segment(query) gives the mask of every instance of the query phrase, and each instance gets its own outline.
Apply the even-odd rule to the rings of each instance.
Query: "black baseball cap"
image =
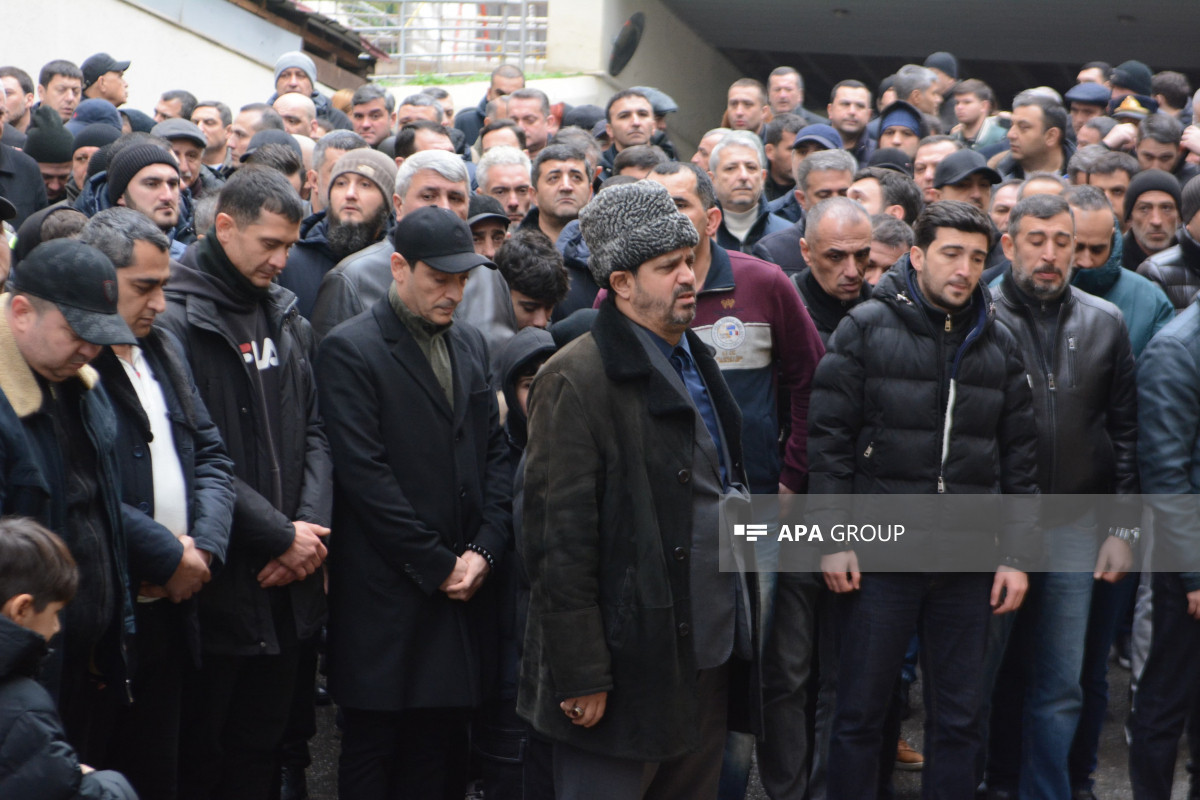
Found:
[[[449,210],[435,206],[424,206],[402,216],[395,227],[392,236],[394,248],[413,268],[418,261],[423,261],[435,270],[448,273],[462,273],[481,265],[496,269],[496,264],[475,252],[472,233],[466,222]]]
[[[83,74],[83,88],[86,89],[96,82],[100,77],[109,72],[123,72],[128,69],[131,63],[130,61],[118,61],[108,54],[102,52],[93,55],[86,59],[80,67]]]
[[[988,166],[985,158],[978,152],[968,149],[963,149],[946,156],[938,165],[935,170],[933,186],[940,189],[945,186],[959,183],[971,175],[978,173],[983,175],[993,184],[1001,183],[1002,179],[998,172]]]
[[[496,198],[476,192],[470,196],[467,222],[468,226],[473,226],[479,222],[493,219],[508,225],[510,221],[503,206]]]
[[[90,343],[100,345],[132,345],[138,342],[118,311],[118,288],[116,271],[111,261],[98,249],[71,239],[55,239],[38,245],[14,268],[11,281],[12,288],[55,304],[77,336]]]
[[[6,198],[0,195],[0,222],[10,220],[16,217],[17,211],[14,205]],[[4,246],[1,242],[0,246]]]

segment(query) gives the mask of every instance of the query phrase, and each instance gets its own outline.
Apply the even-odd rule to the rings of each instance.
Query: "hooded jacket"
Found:
[[[329,247],[327,238],[328,224],[327,210],[311,214],[301,224],[299,240],[294,244],[289,254],[286,267],[277,278],[278,284],[294,293],[297,299],[297,308],[302,317],[310,319],[323,278],[337,263]]]
[[[1126,266],[1159,285],[1166,293],[1178,314],[1190,305],[1200,288],[1200,244],[1191,235],[1185,226],[1176,231],[1178,243],[1154,255],[1134,266]],[[1132,231],[1126,236],[1132,240]]]
[[[255,577],[267,562],[285,552],[294,541],[293,519],[329,526],[332,501],[332,465],[318,410],[311,362],[315,344],[309,323],[297,312],[295,295],[274,283],[258,300],[234,289],[217,275],[234,269],[215,237],[207,237],[189,255],[189,264],[175,264],[168,290],[168,308],[158,321],[181,342],[202,398],[225,443],[234,465],[235,499],[232,530],[224,567],[198,597],[205,651],[234,655],[278,654],[281,640],[314,635],[324,620],[325,607],[321,572],[283,587],[261,589]],[[252,312],[265,318],[277,362],[278,405],[274,408],[259,388],[256,361],[271,358],[267,344],[241,342],[233,333],[236,318]],[[272,609],[289,605],[295,630],[277,631]]]
[[[1123,239],[1119,227],[1114,226],[1110,256],[1104,265],[1093,269],[1077,269],[1070,282],[1074,287],[1111,302],[1120,309],[1129,330],[1132,353],[1136,359],[1156,333],[1174,316],[1174,310],[1162,288],[1142,275],[1125,269],[1122,262]]]
[[[194,203],[191,192],[188,188],[181,185],[178,218],[176,225],[169,231],[164,232],[171,241],[170,254],[173,259],[181,258],[186,246],[197,239],[194,227]],[[89,218],[113,205],[109,199],[107,187],[107,171],[100,171],[85,181],[85,185],[74,202],[74,207]]]
[[[928,306],[917,287],[916,274],[906,256],[881,277],[870,299],[850,309],[828,342],[826,355],[817,367],[809,412],[809,514],[815,518],[832,502],[821,495],[968,494],[1036,494],[1036,434],[1031,395],[1017,343],[1005,325],[997,324],[991,296],[984,286],[977,286],[966,309],[951,315]],[[1038,555],[1035,509],[1019,503],[1006,506],[980,501],[975,519],[933,520],[928,530],[939,531],[935,554],[995,552],[992,532],[978,520],[1004,515],[996,563],[1028,570]],[[843,550],[845,545],[830,545],[830,550]]]
[[[136,793],[123,776],[113,771],[96,771],[83,776],[75,750],[68,744],[52,698],[34,678],[47,653],[47,643],[40,634],[17,625],[6,617],[0,616],[0,797],[13,800],[136,800]]]
[[[503,393],[507,409],[505,431],[510,450],[511,462],[514,470],[527,442],[527,418],[518,401],[516,383],[520,369],[535,359],[540,357],[544,360],[554,353],[556,348],[552,335],[546,330],[533,327],[525,327],[494,352],[493,360],[492,383],[500,388]]]
[[[555,306],[552,316],[552,321],[557,322],[565,318],[575,311],[585,308],[592,308],[599,290],[589,269],[590,250],[583,238],[579,222],[577,218],[567,223],[555,243],[556,248],[562,256],[569,275],[569,286],[566,298]],[[539,210],[535,205],[529,211],[519,225],[520,230],[539,230]]]

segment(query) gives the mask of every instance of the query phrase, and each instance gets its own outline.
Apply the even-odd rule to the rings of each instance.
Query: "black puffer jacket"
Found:
[[[1177,232],[1178,244],[1160,252],[1142,262],[1136,269],[1139,274],[1155,282],[1163,288],[1175,309],[1177,314],[1187,308],[1200,290],[1200,245],[1188,232],[1186,228],[1180,228]]]
[[[101,800],[136,800],[137,795],[124,777],[112,771],[100,771],[82,775],[76,754],[67,741],[50,695],[34,678],[39,664],[46,655],[48,645],[40,635],[0,616],[0,796],[8,800],[81,800],[86,797]]]
[[[1031,307],[1019,293],[1009,269],[996,292],[996,316],[1017,338],[1032,389],[1038,433],[1038,482],[1043,493],[1072,494],[1135,495],[1139,490],[1137,466],[1137,397],[1134,362],[1128,330],[1119,309],[1112,303],[1069,286],[1058,311],[1054,353],[1044,352]],[[1107,519],[1100,513],[1101,528],[1104,533],[1110,525],[1134,528],[1140,524],[1140,504],[1123,501],[1110,503]],[[1046,525],[1068,522],[1063,508],[1058,515],[1045,518]]]
[[[1016,341],[1005,327],[996,323],[992,299],[984,286],[977,286],[968,309],[951,317],[926,305],[917,289],[915,274],[906,256],[881,278],[870,299],[850,310],[829,340],[827,352],[815,372],[809,415],[810,511],[819,511],[825,501],[811,495],[983,494],[1036,493],[1036,440],[1030,391]],[[1032,506],[1010,504],[995,513],[1007,513],[996,562],[1026,569],[1037,554],[1037,535]],[[958,520],[953,524],[933,524],[932,530],[954,531],[955,541],[938,544],[946,549],[991,547],[979,522]],[[988,513],[980,506],[980,520]]]

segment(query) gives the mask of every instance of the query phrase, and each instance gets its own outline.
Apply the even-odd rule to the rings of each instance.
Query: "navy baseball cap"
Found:
[[[828,150],[839,150],[843,148],[843,141],[837,130],[830,125],[818,123],[809,125],[797,132],[791,146],[793,150],[804,142],[816,142]]]
[[[109,258],[98,249],[71,239],[55,239],[38,245],[14,268],[11,283],[16,290],[54,303],[78,337],[90,343],[100,345],[132,345],[138,342],[118,311],[118,290],[116,270]]]
[[[475,252],[472,233],[466,222],[449,210],[435,206],[424,206],[404,215],[397,223],[392,234],[394,248],[414,269],[417,261],[423,261],[437,271],[448,273],[463,273],[481,265],[496,269],[496,263]]]
[[[1111,99],[1111,91],[1102,85],[1090,82],[1084,82],[1073,87],[1065,93],[1064,99],[1068,104],[1072,102],[1097,106],[1107,108]]]

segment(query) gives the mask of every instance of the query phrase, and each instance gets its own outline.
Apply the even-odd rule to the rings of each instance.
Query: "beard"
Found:
[[[343,222],[330,213],[330,223],[326,233],[327,243],[336,261],[340,261],[374,243],[383,231],[388,213],[387,206],[381,206],[371,218],[362,222]]]

